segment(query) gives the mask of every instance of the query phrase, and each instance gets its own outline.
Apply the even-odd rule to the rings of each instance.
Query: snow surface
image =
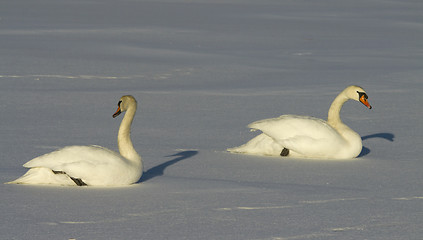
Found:
[[[116,150],[116,136],[120,120],[111,118],[120,95],[131,94],[139,100],[139,111],[133,125],[132,138],[145,163],[145,173],[139,184],[121,188],[64,187],[0,185],[1,239],[319,239],[423,239],[422,91],[423,87],[423,3],[419,0],[325,0],[319,1],[223,0],[119,0],[5,0],[0,3],[0,160],[0,183],[12,180],[26,172],[21,165],[32,158],[66,145],[96,144]],[[249,132],[245,126],[254,121],[286,114],[299,114],[325,118],[329,105],[338,92],[350,84],[361,85],[367,92],[373,109],[369,110],[356,102],[347,102],[341,114],[344,122],[363,136],[364,150],[358,159],[344,161],[323,161],[252,156],[226,153],[224,149],[242,144],[257,134]]]

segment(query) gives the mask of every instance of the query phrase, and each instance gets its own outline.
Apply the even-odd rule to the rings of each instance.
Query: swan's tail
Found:
[[[46,184],[57,185],[76,186],[75,182],[71,179],[65,174],[55,174],[51,169],[40,167],[36,168],[30,168],[23,176],[13,181],[5,183],[8,184]]]
[[[255,137],[246,143],[240,146],[232,148],[228,148],[227,151],[233,153],[240,153],[256,155],[258,155],[279,156],[283,148],[283,146],[282,146],[276,142],[271,138],[263,133]]]

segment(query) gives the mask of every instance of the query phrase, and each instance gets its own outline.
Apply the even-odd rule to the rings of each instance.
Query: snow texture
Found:
[[[406,0],[309,1],[173,0],[90,0],[4,0],[0,8],[0,183],[14,180],[25,172],[22,164],[35,157],[64,146],[94,144],[117,150],[116,139],[119,121],[111,117],[121,95],[131,94],[138,99],[139,110],[133,124],[132,139],[137,150],[143,158],[145,172],[139,184],[118,188],[29,186],[0,184],[1,239],[75,239],[79,240],[114,239],[262,239],[270,240],[295,239],[423,239],[423,161],[422,157],[423,101],[423,7],[422,1]],[[331,161],[252,156],[227,153],[226,148],[241,145],[258,134],[245,128],[251,122],[284,114],[295,114],[326,118],[329,105],[338,92],[352,84],[361,85],[366,91],[373,109],[369,110],[354,102],[346,102],[341,113],[343,121],[362,136],[364,149],[356,160]]]

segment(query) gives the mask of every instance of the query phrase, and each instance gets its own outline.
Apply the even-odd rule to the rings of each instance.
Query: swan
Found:
[[[362,140],[359,134],[351,129],[341,121],[340,115],[340,111],[344,103],[350,99],[358,101],[364,104],[368,109],[372,108],[368,101],[368,96],[362,87],[352,85],[346,88],[334,99],[328,112],[328,121],[308,116],[288,115],[283,115],[279,117],[261,120],[254,122],[247,126],[254,131],[259,129],[262,133],[241,146],[227,149],[227,151],[234,153],[240,153],[261,155],[280,156],[298,158],[337,159],[349,159],[357,157],[360,153],[362,149]]]
[[[143,171],[143,166],[141,157],[134,149],[130,136],[131,125],[137,109],[137,100],[132,96],[127,95],[120,98],[117,111],[113,115],[113,119],[126,110],[126,113],[120,125],[118,133],[118,146],[120,154],[116,152],[103,147],[94,145],[90,146],[68,146],[35,158],[22,165],[29,169],[24,175],[8,184],[46,184],[72,186],[111,186],[128,185],[138,181],[142,175]]]

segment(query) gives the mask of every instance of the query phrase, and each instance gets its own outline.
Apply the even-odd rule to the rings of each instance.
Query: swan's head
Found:
[[[113,118],[117,117],[118,115],[132,107],[136,107],[137,103],[136,99],[132,96],[130,95],[126,95],[121,97],[118,103],[118,107],[117,111],[113,114]]]
[[[345,89],[345,92],[348,98],[358,101],[365,105],[367,108],[372,109],[372,107],[369,103],[368,101],[368,97],[364,89],[358,86],[350,86]]]

